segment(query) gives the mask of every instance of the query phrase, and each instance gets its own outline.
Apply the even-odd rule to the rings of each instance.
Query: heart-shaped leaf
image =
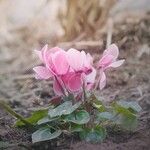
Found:
[[[70,114],[74,111],[80,106],[81,102],[75,103],[77,104],[72,105],[72,102],[71,101],[67,101],[62,104],[53,109],[49,109],[48,114],[51,118],[59,116],[66,115]]]
[[[69,128],[70,132],[79,132],[83,131],[82,125],[76,124],[71,124],[71,126]]]
[[[32,142],[34,143],[44,141],[50,140],[58,137],[62,132],[61,130],[56,130],[58,131],[51,132],[51,129],[47,127],[43,127],[45,128],[41,128],[33,133],[32,136]]]
[[[44,110],[39,110],[34,112],[30,117],[26,118],[26,120],[30,123],[34,125],[35,124],[42,118],[46,116],[48,111],[47,109],[42,109]],[[21,120],[17,121],[15,125],[19,127],[26,125],[21,121],[19,121]]]
[[[47,116],[41,119],[36,123],[39,125],[44,124],[54,121],[55,121],[60,117],[53,118],[49,118],[51,117]]]
[[[138,120],[137,122],[137,117],[133,114],[127,116],[125,115],[121,115],[119,119],[118,120],[118,121],[124,129],[131,130],[131,131],[135,129],[137,126]]]
[[[115,115],[109,112],[100,112],[102,113],[97,113],[96,118],[96,120],[100,122],[100,121],[104,121],[108,120],[113,121],[113,119]]]
[[[72,122],[78,124],[84,124],[88,122],[89,122],[90,118],[89,113],[88,112],[84,110],[80,110],[80,111],[72,113],[73,114],[68,115],[65,117],[65,121]]]
[[[81,139],[82,139],[88,142],[93,142],[94,143],[101,142],[105,139],[107,134],[105,129],[104,128],[100,126],[96,126],[96,127],[91,129],[89,128],[84,129],[83,131],[79,133]]]
[[[136,112],[140,112],[142,109],[140,105],[135,101],[131,101],[129,102],[121,100],[122,101],[118,101],[117,104],[125,108],[130,109],[131,109]]]
[[[114,110],[118,115],[114,121],[115,122],[119,124],[124,128],[128,130],[134,130],[132,129],[136,128],[137,124],[137,116],[128,109],[128,107],[123,106],[116,104],[114,106]]]
[[[127,110],[129,109],[120,105],[117,104],[119,103],[115,103],[113,106],[114,111],[119,114],[120,112],[120,114],[129,115],[133,113],[129,111],[131,110]]]

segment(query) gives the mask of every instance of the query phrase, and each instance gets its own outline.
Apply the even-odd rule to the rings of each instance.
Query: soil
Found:
[[[134,100],[139,102],[143,109],[139,114],[139,124],[137,128],[134,132],[114,131],[109,132],[107,138],[103,143],[93,144],[80,141],[77,137],[69,136],[68,137],[64,136],[61,137],[57,140],[49,142],[32,145],[31,140],[31,132],[22,129],[18,129],[13,126],[15,119],[13,118],[2,109],[0,109],[0,149],[17,150],[27,149],[40,150],[38,149],[45,150],[58,150],[65,150],[69,149],[76,150],[91,150],[89,149],[98,150],[150,150],[150,14],[147,14],[145,17],[137,21],[133,20],[127,20],[120,24],[115,25],[113,32],[112,42],[116,43],[120,49],[120,56],[126,59],[126,63],[121,67],[119,69],[110,71],[108,74],[108,83],[106,88],[102,92],[96,91],[103,101],[109,102],[122,99],[127,100]],[[33,78],[32,71],[32,67],[36,64],[35,59],[30,60],[30,56],[26,56],[31,53],[24,52],[26,59],[26,64],[20,60],[18,54],[15,61],[11,62],[10,60],[3,62],[3,68],[1,69],[0,80],[0,91],[1,99],[6,100],[15,111],[20,113],[25,116],[28,116],[30,111],[36,107],[42,106],[46,106],[51,98],[54,94],[51,89],[51,82],[47,83],[46,81],[38,81]],[[97,60],[99,55],[102,51],[97,46],[88,48],[88,51],[94,55]],[[106,40],[106,34],[101,35],[97,32],[92,35],[92,40],[97,40],[99,36]],[[13,47],[14,50],[19,45],[12,43],[4,43],[9,47]],[[22,48],[20,44],[20,49],[26,49],[26,47]],[[30,62],[27,68],[26,66],[28,62]],[[29,48],[29,42],[28,45]]]

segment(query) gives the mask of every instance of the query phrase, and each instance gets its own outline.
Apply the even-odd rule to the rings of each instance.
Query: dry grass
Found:
[[[65,39],[67,40],[71,40],[76,37],[83,32],[85,32],[89,34],[94,32],[97,28],[101,28],[106,22],[110,8],[112,8],[112,7],[116,1],[117,0],[94,0],[86,2],[88,1],[86,0],[68,0],[67,3],[67,7],[65,11],[63,10],[60,11],[59,16],[61,24],[65,32]]]

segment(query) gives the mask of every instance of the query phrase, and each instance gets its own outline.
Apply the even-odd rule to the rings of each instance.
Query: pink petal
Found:
[[[94,84],[88,83],[86,86],[86,90],[88,91],[93,89],[94,88]]]
[[[61,51],[57,52],[53,55],[52,60],[54,66],[54,70],[56,74],[61,75],[63,75],[67,73],[69,69],[69,65],[67,60],[66,57],[66,52],[64,51]]]
[[[82,54],[78,51],[75,49],[72,48],[68,50],[67,53],[67,59],[70,66],[76,71],[81,70],[83,66],[84,59],[83,58],[83,54]]]
[[[45,61],[45,63],[46,67],[50,70],[53,75],[56,75],[54,71],[54,66],[52,60],[52,56],[50,55]]]
[[[61,82],[57,83],[59,82],[56,80],[54,80],[53,85],[53,89],[56,95],[60,96],[64,95],[62,90],[64,90],[62,88],[64,87],[61,87]]]
[[[37,50],[35,50],[35,52],[43,63],[45,61],[45,57],[47,49],[48,49],[48,45],[45,45],[42,49],[41,51]]]
[[[100,74],[100,81],[99,86],[101,91],[105,86],[106,84],[106,76],[104,72],[102,71]]]
[[[50,49],[49,52],[54,53],[55,53],[59,51],[64,51],[60,48],[58,47],[54,47]]]
[[[92,68],[92,72],[86,76],[86,81],[87,83],[91,83],[94,84],[96,76],[96,69]]]
[[[108,55],[112,55],[114,60],[118,58],[119,53],[119,49],[118,48],[115,44],[112,44],[104,51],[103,56]]]
[[[68,80],[68,87],[71,92],[77,92],[81,90],[82,86],[82,82],[81,75],[79,74],[73,74],[73,76],[72,74]]]
[[[45,67],[41,66],[36,66],[38,67],[34,67],[33,69],[36,73],[36,75],[37,73],[36,78],[47,79],[51,77],[52,77],[52,75],[50,71]]]
[[[107,67],[111,67],[116,68],[120,66],[124,63],[125,60],[123,59],[121,60],[116,61],[112,63]]]
[[[94,86],[96,75],[96,69],[92,68],[92,72],[90,74],[86,75],[85,76],[85,85],[87,90],[91,90],[95,87]]]
[[[46,45],[42,48],[41,52],[42,54],[42,58],[45,62],[48,58],[49,59],[50,56],[55,53],[59,51],[62,51],[62,49],[58,47],[54,47],[50,49],[48,49],[48,45]]]
[[[42,58],[44,62],[46,60],[48,56],[47,53],[48,49],[48,45],[47,44],[42,48],[41,52],[42,54]]]
[[[93,58],[88,52],[87,54],[87,60],[92,66],[93,64]]]
[[[92,62],[92,58],[90,54],[85,55],[87,54],[83,51],[81,51],[81,53],[83,61],[83,67],[89,68],[90,67]]]
[[[47,68],[55,75],[56,75],[55,70],[55,66],[54,66],[52,58],[54,58],[57,53],[62,52],[63,52],[63,50],[57,47],[53,47],[55,48],[52,48],[46,51],[45,56],[45,63]]]
[[[113,61],[113,56],[111,55],[104,55],[100,60],[98,64],[98,66],[103,68],[104,69],[110,65]]]
[[[83,51],[80,52],[82,59],[86,60],[86,55],[85,51],[81,50]],[[79,52],[79,51],[78,50],[78,52]]]

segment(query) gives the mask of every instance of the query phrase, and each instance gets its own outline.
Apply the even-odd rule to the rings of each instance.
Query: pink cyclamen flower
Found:
[[[120,66],[124,63],[125,60],[124,59],[120,60],[117,60],[119,54],[119,50],[117,46],[114,44],[110,45],[103,53],[102,57],[99,61],[98,66],[100,69],[100,80],[99,85],[100,89],[103,89],[105,87],[106,83],[106,76],[104,71],[107,69],[113,67],[111,68],[116,68]]]
[[[63,75],[67,73],[69,69],[69,65],[67,60],[66,57],[66,52],[63,50],[57,47],[51,48],[53,49],[48,49],[48,46],[47,45],[43,47],[41,51],[36,51],[36,53],[37,53],[39,57],[45,65],[45,69],[43,66],[43,70],[39,69],[38,68],[38,67],[41,68],[41,66],[39,66],[33,69],[37,74],[39,77],[44,78],[46,72],[47,73],[46,69],[47,71],[48,69],[52,76],[55,75]],[[48,77],[47,75],[46,77]]]
[[[56,47],[50,49],[49,50],[47,45],[43,47],[41,51],[36,51],[41,61],[43,62],[44,66],[38,66],[33,68],[33,69],[36,73],[36,78],[39,79],[49,79],[49,78],[53,79],[53,86],[54,92],[58,95],[63,95],[67,92],[66,91],[74,93],[80,92],[82,89],[83,83],[85,79],[83,76],[88,76],[88,84],[94,84],[94,78],[92,74],[93,70],[92,64],[93,60],[90,54],[87,54],[83,51],[79,51],[75,49],[69,49],[67,52],[60,48]],[[92,78],[91,80],[89,79]]]
[[[72,48],[67,51],[67,57],[68,63],[70,67],[68,74],[62,77],[62,79],[65,84],[67,89],[71,92],[77,92],[77,93],[81,91],[83,87],[83,84],[87,82],[85,76],[90,76],[87,78],[93,78],[90,74],[92,74],[94,68],[92,66],[93,62],[93,58],[92,57],[89,53],[87,54],[83,51],[81,51],[81,52],[75,49]],[[91,83],[89,80],[89,83],[94,84],[94,79],[93,79]]]
[[[36,78],[39,79],[46,79],[53,78],[53,86],[54,92],[58,95],[63,95],[64,93],[64,85],[62,81],[61,80],[61,76],[67,74],[69,70],[69,65],[67,59],[67,53],[63,50],[57,47],[53,47],[55,48],[48,49],[48,47],[47,45],[43,47],[41,51],[37,51],[36,49],[36,52],[38,55],[41,61],[43,62],[44,66],[38,66],[33,68],[33,69],[36,73]]]
[[[83,72],[87,74],[88,74],[92,71],[92,67],[91,64],[92,62],[92,58],[90,54],[87,54],[83,51],[81,51],[81,52],[75,49],[72,48],[68,50],[67,53],[67,59],[69,64],[71,68],[74,72]]]

